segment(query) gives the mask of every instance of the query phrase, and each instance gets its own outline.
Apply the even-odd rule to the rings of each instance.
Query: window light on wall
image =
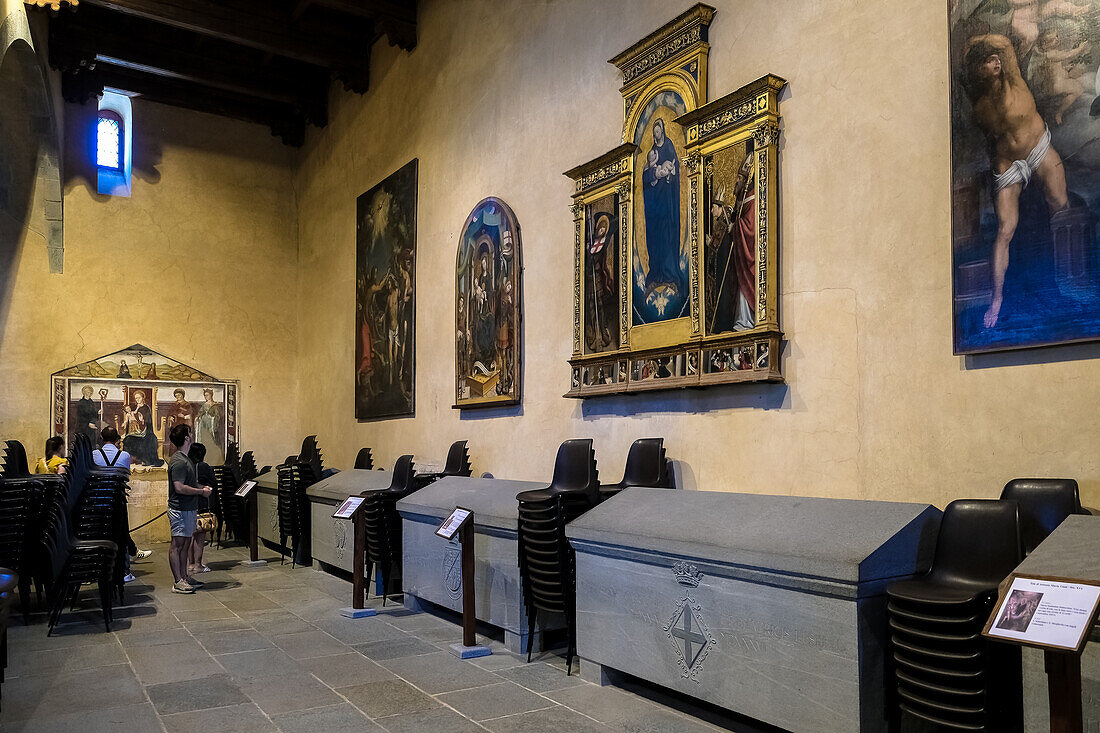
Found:
[[[109,110],[103,110],[99,112],[97,123],[97,135],[96,162],[99,167],[118,171],[122,171],[123,155],[123,127],[121,119],[117,114]]]

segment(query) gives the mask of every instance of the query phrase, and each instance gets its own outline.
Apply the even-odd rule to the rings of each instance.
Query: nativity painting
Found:
[[[949,0],[951,99],[953,306],[955,352],[965,354],[1079,341],[1100,338],[1100,261],[1096,226],[1100,201],[1100,0]]]
[[[355,370],[354,374],[355,416],[359,420],[414,414],[416,209],[418,161],[415,159],[357,198]]]
[[[511,209],[502,200],[490,197],[478,203],[465,221],[457,257],[456,272],[456,408],[512,405],[521,401],[522,363],[522,264],[519,226]]]
[[[167,436],[176,424],[186,424],[192,428],[194,440],[207,447],[207,462],[214,466],[223,463],[228,443],[239,441],[238,384],[234,382],[220,380],[140,345],[136,346],[61,370],[53,375],[52,433],[63,436],[86,435],[94,448],[102,445],[101,431],[108,426],[115,427],[122,439],[123,449],[131,454],[134,470],[139,472],[163,468],[174,449]]]

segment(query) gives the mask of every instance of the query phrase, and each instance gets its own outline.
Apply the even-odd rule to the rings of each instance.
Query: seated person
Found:
[[[60,436],[54,436],[47,439],[45,446],[45,456],[36,463],[34,469],[34,474],[63,474],[68,461],[65,457],[65,451],[64,438]]]

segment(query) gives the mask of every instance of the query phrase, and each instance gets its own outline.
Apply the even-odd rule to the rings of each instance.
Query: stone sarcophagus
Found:
[[[280,544],[280,534],[278,510],[278,478],[276,470],[269,470],[256,478],[257,524],[257,531],[258,537],[273,548],[278,548]]]
[[[887,633],[884,591],[888,582],[927,570],[931,562],[941,512],[928,505],[692,491],[629,488],[572,522],[565,531],[576,551],[578,648],[584,677],[604,682],[615,669],[796,733],[878,733],[886,731],[883,670]]]
[[[529,641],[527,615],[523,603],[517,544],[518,508],[517,493],[545,487],[543,483],[447,476],[397,502],[397,508],[402,518],[403,548],[403,588],[407,605],[421,599],[460,612],[462,600],[460,545],[441,538],[433,533],[457,505],[473,511],[476,600],[477,620],[504,630],[505,645],[513,652],[526,652]],[[541,616],[536,634],[543,630],[563,628],[562,620],[551,618],[545,621]]]
[[[313,559],[348,572],[352,572],[353,541],[354,537],[352,522],[348,519],[336,519],[332,516],[338,506],[350,496],[388,488],[392,479],[392,471],[353,469],[338,472],[308,487],[306,491],[310,506],[311,551]],[[261,503],[259,516],[261,525],[265,522]]]

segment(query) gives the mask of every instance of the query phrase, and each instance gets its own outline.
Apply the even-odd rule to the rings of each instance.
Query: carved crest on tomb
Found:
[[[452,599],[458,599],[461,595],[461,585],[462,581],[460,561],[461,555],[460,546],[457,541],[452,541],[445,553],[442,564],[442,573],[443,587]]]
[[[675,611],[667,623],[662,628],[675,649],[681,676],[697,682],[709,650],[718,643],[703,618],[701,606],[691,596],[685,596],[678,603]]]

